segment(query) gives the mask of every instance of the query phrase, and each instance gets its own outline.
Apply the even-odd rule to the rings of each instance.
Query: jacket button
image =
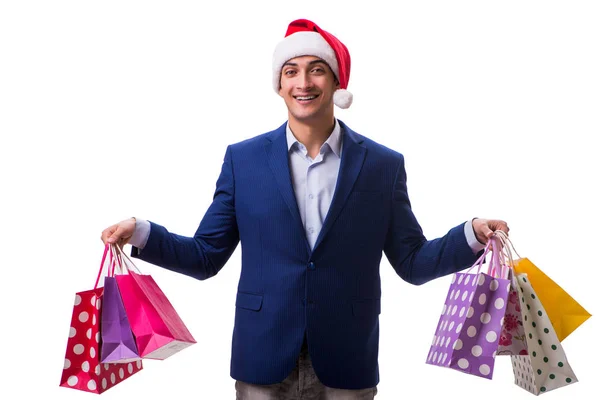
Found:
[[[315,266],[314,262],[311,261],[310,263],[309,261],[308,268],[311,270],[315,270]]]

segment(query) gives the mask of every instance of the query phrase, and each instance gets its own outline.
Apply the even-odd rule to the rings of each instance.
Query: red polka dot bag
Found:
[[[100,363],[101,336],[100,327],[104,288],[98,286],[109,249],[106,245],[97,279],[93,289],[76,293],[67,343],[63,369],[59,386],[93,393],[100,394],[127,379],[138,372],[143,368],[141,360],[128,363]]]

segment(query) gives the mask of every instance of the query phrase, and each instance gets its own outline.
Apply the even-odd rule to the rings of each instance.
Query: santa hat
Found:
[[[346,109],[352,104],[353,96],[347,89],[350,73],[350,55],[345,45],[334,36],[320,28],[314,22],[304,19],[300,19],[290,22],[284,39],[276,46],[273,57],[273,88],[279,94],[281,71],[284,64],[292,58],[309,55],[321,58],[328,64],[339,82],[340,88],[335,91],[333,98],[334,104],[341,108]]]

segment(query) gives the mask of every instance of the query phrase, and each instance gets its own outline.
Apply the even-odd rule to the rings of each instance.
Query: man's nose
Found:
[[[306,73],[299,74],[297,85],[298,90],[307,90],[312,88],[313,84],[310,75],[307,73]]]

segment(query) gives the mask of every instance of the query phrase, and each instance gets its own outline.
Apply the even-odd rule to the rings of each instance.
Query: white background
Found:
[[[278,127],[287,117],[284,103],[271,89],[271,52],[293,18],[309,18],[348,44],[353,60],[349,89],[355,101],[349,110],[336,110],[336,115],[356,131],[405,154],[409,191],[415,212],[428,238],[434,238],[473,216],[504,219],[510,224],[512,241],[521,255],[530,258],[593,314],[598,311],[598,195],[600,108],[600,9],[595,1],[328,1],[274,2],[256,1],[21,1],[4,1],[0,7],[0,214],[1,218],[0,341],[2,348],[0,399],[92,398],[96,395],[59,387],[74,294],[93,286],[103,248],[99,235],[106,226],[133,215],[159,222],[175,233],[192,235],[210,202],[227,145]],[[143,371],[101,395],[106,399],[234,399],[229,367],[235,296],[240,269],[240,247],[215,278],[202,282],[138,261],[139,268],[155,277],[199,343],[164,361],[146,361]],[[381,381],[377,400],[422,396],[449,399],[474,398],[480,394],[489,399],[527,399],[533,396],[514,385],[509,359],[498,357],[492,381],[424,364],[450,281],[448,276],[416,288],[398,278],[385,258],[381,267],[383,289],[380,352]],[[562,343],[580,382],[543,395],[549,399],[595,397],[599,357],[597,319],[593,317]]]

